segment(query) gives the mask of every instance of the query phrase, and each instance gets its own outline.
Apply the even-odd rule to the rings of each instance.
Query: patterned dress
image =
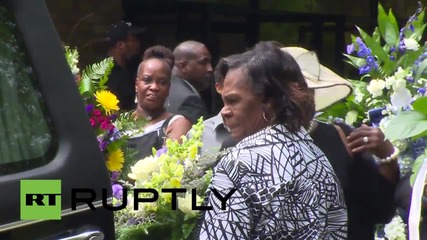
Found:
[[[242,239],[246,240],[305,239],[346,239],[347,233],[347,213],[342,190],[329,162],[304,129],[294,134],[290,133],[283,125],[276,125],[262,130],[244,139],[228,152],[224,156],[215,168],[215,173],[210,187],[215,189],[223,196],[229,193],[231,189],[237,189],[228,201],[225,211],[221,209],[221,202],[212,192],[208,192],[207,204],[214,209],[205,212],[199,235],[199,240],[229,240]]]

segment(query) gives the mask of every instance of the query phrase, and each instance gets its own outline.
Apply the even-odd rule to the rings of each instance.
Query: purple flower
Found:
[[[420,88],[418,88],[417,93],[420,93],[418,94],[424,95],[426,92],[426,88],[422,87]]]
[[[354,44],[351,44],[347,46],[347,54],[349,54],[353,53],[355,49]]]
[[[413,24],[410,24],[409,27],[409,28],[413,33],[415,30]]]
[[[116,114],[112,114],[109,118],[110,118],[110,121],[115,121],[117,119],[117,115]]]
[[[156,156],[157,157],[158,157],[166,153],[167,153],[167,147],[163,146],[162,148],[157,151]]]
[[[86,110],[88,113],[92,112],[93,108],[94,110],[94,105],[93,104],[89,104],[87,105],[86,106]]]
[[[390,55],[390,60],[394,61],[395,59],[396,58],[392,55]]]
[[[411,76],[412,77],[407,77],[406,80],[411,83],[415,82],[414,81],[413,77]]]
[[[114,184],[113,186],[112,184],[112,189],[113,195],[116,199],[121,200],[123,196],[123,187],[119,184]]]
[[[115,171],[111,173],[111,179],[112,181],[116,181],[120,175],[120,173],[116,171]]]

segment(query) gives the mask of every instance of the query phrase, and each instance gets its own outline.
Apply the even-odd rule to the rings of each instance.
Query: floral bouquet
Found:
[[[191,128],[191,138],[183,137],[181,145],[176,141],[167,140],[165,147],[157,151],[153,149],[153,155],[138,161],[131,168],[129,176],[134,182],[114,185],[115,195],[113,203],[117,206],[122,206],[122,210],[116,212],[116,238],[120,240],[131,239],[166,239],[181,240],[188,239],[194,231],[199,215],[196,206],[201,206],[204,201],[206,191],[212,176],[212,167],[216,160],[216,156],[205,155],[199,156],[198,150],[202,144],[201,139],[203,128],[202,118]],[[139,203],[133,201],[140,198]]]
[[[350,80],[354,87],[353,94],[344,101],[329,108],[324,112],[322,118],[339,117],[344,119],[347,124],[357,126],[363,123],[370,122],[373,126],[380,127],[384,132],[386,136],[401,152],[399,163],[402,174],[417,172],[420,165],[416,159],[425,159],[424,153],[426,145],[425,136],[427,125],[423,126],[421,120],[427,119],[420,111],[426,113],[427,105],[425,101],[427,82],[427,47],[425,43],[420,42],[424,33],[426,25],[424,21],[425,8],[419,2],[419,7],[413,15],[409,17],[408,21],[400,28],[391,10],[387,13],[379,3],[378,10],[378,25],[370,35],[357,26],[359,36],[352,36],[352,42],[347,47],[347,51],[344,55],[347,63],[356,68],[360,76],[360,80]],[[386,232],[381,236],[388,240],[399,239],[405,239],[405,226],[398,224],[399,220],[397,216],[391,223],[382,228],[379,232]],[[410,183],[414,181],[413,175]]]
[[[119,176],[124,164],[127,151],[124,147],[129,136],[123,134],[126,130],[123,126],[127,126],[127,122],[132,122],[137,120],[131,119],[129,114],[125,113],[121,113],[118,105],[119,101],[115,95],[109,91],[105,85],[108,80],[108,77],[114,65],[112,58],[107,58],[98,63],[88,66],[81,72],[77,65],[79,56],[77,49],[73,49],[65,45],[65,55],[68,63],[78,85],[80,93],[85,104],[90,123],[98,140],[100,149],[104,154],[106,161],[106,165],[112,176],[112,180],[116,181]]]
[[[356,126],[369,121],[373,126],[380,127],[383,131],[387,124],[397,113],[411,109],[412,103],[417,99],[425,95],[427,80],[427,51],[425,43],[419,43],[426,27],[424,20],[425,10],[419,2],[419,7],[400,30],[396,20],[391,10],[387,13],[379,3],[378,10],[378,26],[371,35],[357,27],[360,36],[352,36],[352,43],[347,46],[346,62],[358,69],[361,76],[360,80],[349,80],[353,83],[354,89],[353,94],[342,103],[337,104],[326,110],[321,118],[336,117],[343,118],[347,124]],[[402,152],[400,163],[403,175],[410,172],[414,159],[421,155],[427,143],[423,138],[414,141],[402,137],[392,143]]]

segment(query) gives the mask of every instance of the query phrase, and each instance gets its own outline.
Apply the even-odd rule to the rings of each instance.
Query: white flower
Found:
[[[407,75],[407,71],[403,70],[402,67],[398,67],[398,68],[394,75],[396,79],[404,79]]]
[[[156,157],[151,156],[144,159],[138,161],[135,165],[131,167],[131,171],[132,172],[127,175],[132,179],[142,181],[148,180],[153,172],[157,171],[160,167],[159,161]]]
[[[384,228],[385,236],[388,240],[406,240],[405,227],[406,226],[403,222],[401,218],[399,216],[395,216],[391,221],[390,223],[386,224]]]
[[[198,213],[197,212],[196,210],[192,210],[192,198],[193,196],[191,194],[187,193],[185,197],[186,198],[179,197],[177,198],[178,202],[178,209],[182,211],[184,214],[194,216]],[[196,197],[196,201],[199,205],[202,199],[197,194]]]
[[[356,87],[354,93],[356,102],[360,102],[359,103],[363,101],[364,95],[364,93],[357,88]]]
[[[75,75],[79,73],[80,69],[76,66],[75,65],[72,69],[72,73]]]
[[[412,98],[411,94],[409,90],[405,88],[401,88],[403,89],[399,89],[396,91],[390,96],[391,104],[395,107],[400,110],[410,106],[412,99]]]
[[[346,116],[345,117],[345,123],[349,125],[353,125],[353,123],[355,123],[357,119],[358,115],[358,113],[357,112],[352,110],[352,111],[347,112]]]
[[[407,50],[411,50],[416,51],[419,49],[419,45],[417,41],[415,39],[409,38],[410,39],[405,38],[404,40],[403,38],[403,41],[405,45]]]
[[[383,80],[377,79],[373,79],[375,80],[371,80],[367,88],[368,92],[373,96],[371,97],[375,98],[380,96],[384,93],[382,92],[386,85],[385,81]]]
[[[396,81],[396,77],[394,76],[389,77],[385,78],[386,86],[387,89],[389,89],[394,85]]]

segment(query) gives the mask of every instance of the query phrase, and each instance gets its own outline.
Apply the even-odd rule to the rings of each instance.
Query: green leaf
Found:
[[[347,54],[342,54],[346,57],[351,61],[347,61],[348,63],[356,68],[360,68],[362,66],[366,64],[366,60],[362,58],[352,56]]]
[[[419,171],[424,162],[424,160],[427,156],[425,155],[421,155],[415,160],[413,165],[412,168],[412,175],[410,177],[410,185],[413,186],[414,184]]]
[[[414,79],[416,82],[419,78],[420,80],[420,78],[422,74],[425,70],[427,67],[427,59],[424,59],[419,65],[417,70],[416,75]]]
[[[418,14],[417,20],[412,22],[415,31],[409,35],[409,37],[415,39],[416,41],[420,41],[423,35],[426,25],[425,23],[424,25],[424,20],[425,10],[423,9],[419,15]]]
[[[373,33],[372,37],[375,42],[379,44],[381,44],[381,37],[380,32],[378,27],[376,27]]]
[[[414,109],[416,111],[424,114],[427,115],[427,97],[421,97],[419,98],[413,102],[412,106]]]
[[[390,10],[388,16],[381,5],[380,3],[378,6],[378,22],[380,31],[383,38],[388,45],[392,46],[396,46],[398,42],[399,38],[399,32],[396,19],[395,18],[391,10]]]
[[[87,94],[85,93],[92,94],[93,92],[93,86],[92,82],[90,78],[82,78],[80,82],[79,83],[79,89],[81,94]]]
[[[386,139],[393,140],[403,139],[408,138],[419,135],[427,130],[427,116],[419,112],[415,111],[406,111],[400,113],[392,118],[386,127],[384,132]]]

